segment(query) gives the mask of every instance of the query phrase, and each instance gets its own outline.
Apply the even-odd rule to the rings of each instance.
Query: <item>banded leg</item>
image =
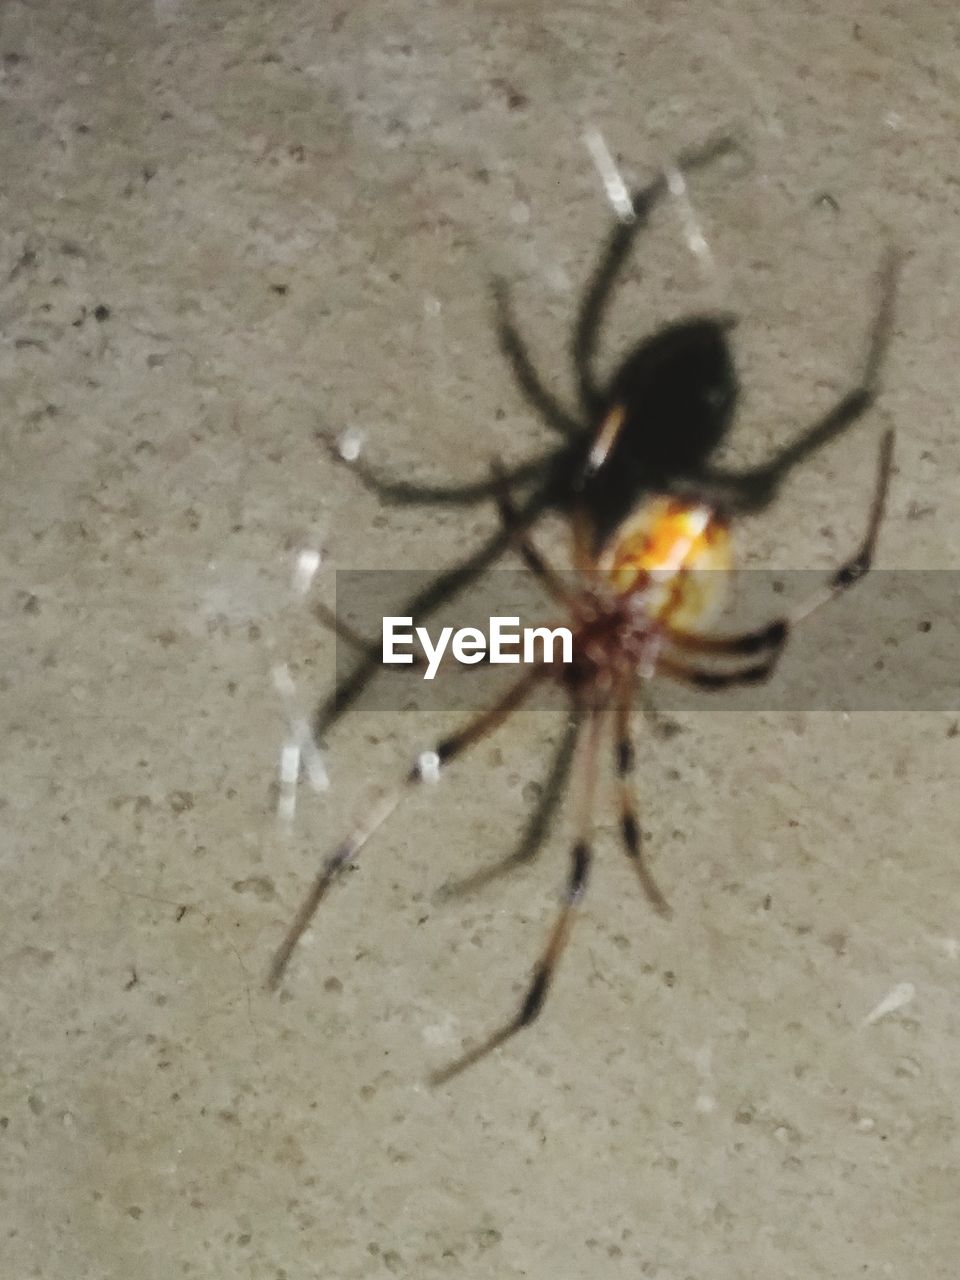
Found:
[[[571,850],[571,865],[566,888],[559,912],[518,1013],[498,1030],[448,1065],[432,1074],[429,1080],[434,1086],[446,1082],[502,1045],[518,1032],[532,1023],[542,1010],[557,964],[568,940],[575,914],[586,888],[592,857],[590,843],[596,782],[598,744],[603,722],[603,712],[594,711],[591,715],[590,732],[584,740],[584,756],[583,795],[578,837]]]
[[[506,720],[549,672],[549,667],[531,666],[495,703],[453,734],[436,744],[432,752],[423,753],[413,765],[400,786],[371,806],[368,813],[326,860],[311,886],[270,966],[267,987],[275,990],[282,979],[293,952],[331,886],[354,860],[369,840],[389,818],[412,788],[435,776],[437,770],[447,764]]]
[[[671,678],[700,689],[713,691],[739,685],[749,685],[763,683],[772,675],[781,652],[778,648],[771,657],[760,663],[729,671],[719,671],[700,667],[663,655],[658,659],[657,670]]]
[[[556,752],[536,806],[529,817],[518,845],[509,855],[463,879],[442,887],[437,896],[442,901],[474,892],[536,857],[548,836],[564,793],[581,727],[581,716],[575,712],[575,717],[568,726]]]
[[[884,517],[893,457],[894,433],[891,429],[882,437],[875,487],[864,536],[857,550],[830,577],[827,582],[787,615],[777,619],[760,628],[737,635],[715,636],[667,630],[665,636],[671,646],[689,652],[722,657],[750,656],[762,652],[769,652],[765,662],[739,673],[738,679],[726,683],[749,683],[764,678],[759,672],[769,674],[780,655],[792,630],[817,610],[852,587],[868,573],[872,565],[879,532]],[[657,666],[670,672],[662,657]]]
[[[635,750],[630,724],[634,692],[635,678],[631,676],[623,682],[616,707],[616,771],[618,783],[622,837],[627,855],[636,871],[645,895],[653,908],[662,916],[668,917],[673,913],[648,867],[643,853],[642,834],[637,818],[631,780],[635,765]]]

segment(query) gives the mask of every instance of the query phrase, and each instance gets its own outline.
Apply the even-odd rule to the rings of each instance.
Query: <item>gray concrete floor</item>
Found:
[[[262,990],[266,964],[322,851],[367,795],[433,731],[416,715],[368,712],[344,723],[332,742],[330,795],[301,794],[292,835],[277,830],[274,784],[286,717],[270,671],[286,661],[305,707],[329,685],[333,649],[289,586],[297,549],[322,544],[329,558],[313,589],[329,599],[333,566],[439,567],[473,544],[492,519],[379,510],[311,439],[315,425],[363,425],[371,458],[422,476],[467,476],[542,439],[497,356],[485,283],[494,269],[517,281],[517,305],[540,358],[566,390],[564,347],[573,300],[610,216],[580,134],[594,124],[636,179],[718,128],[737,129],[755,159],[749,175],[703,174],[692,193],[718,266],[704,283],[667,209],[644,246],[609,335],[611,352],[659,320],[721,299],[744,315],[736,337],[747,388],[735,455],[757,459],[837,395],[860,359],[882,244],[894,238],[909,250],[882,407],[793,481],[776,512],[740,530],[746,564],[828,567],[856,537],[882,423],[899,426],[898,467],[880,555],[885,566],[956,568],[960,521],[957,17],[946,4],[787,3],[308,3],[83,0],[43,5],[7,0],[0,14],[0,316],[3,487],[2,834],[0,853],[0,1274],[13,1280],[193,1276],[341,1280],[396,1276],[729,1278],[954,1277],[959,1244],[956,784],[960,746],[949,714],[685,713],[681,736],[643,757],[644,821],[676,918],[651,917],[604,823],[592,893],[542,1024],[453,1085],[431,1092],[424,1073],[511,1010],[551,915],[565,861],[560,837],[535,868],[466,902],[435,908],[434,888],[509,845],[557,725],[539,712],[519,720],[386,830],[324,913],[277,998]],[[869,1010],[903,982],[915,990],[910,1004],[866,1026]]]

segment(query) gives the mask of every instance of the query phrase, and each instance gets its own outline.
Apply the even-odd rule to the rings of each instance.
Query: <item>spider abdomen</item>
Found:
[[[728,572],[732,566],[732,550],[728,526],[709,506],[659,496],[643,504],[621,526],[596,563],[605,585],[621,599],[628,599],[633,614],[642,612],[650,621],[687,630],[716,616],[725,601]]]

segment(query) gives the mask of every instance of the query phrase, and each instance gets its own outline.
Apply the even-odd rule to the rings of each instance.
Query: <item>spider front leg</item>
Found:
[[[349,467],[366,489],[382,501],[391,505],[438,505],[467,506],[478,505],[493,496],[500,482],[487,479],[447,485],[428,485],[396,479],[382,475],[359,458],[349,459],[345,457],[336,438],[321,430],[317,430],[314,437],[322,443],[333,460]],[[531,482],[540,477],[544,477],[558,457],[557,451],[553,450],[539,455],[504,472],[502,483],[512,486]]]
[[[531,359],[513,317],[508,287],[505,281],[498,278],[493,281],[493,291],[496,308],[496,328],[501,351],[509,363],[519,388],[532,407],[552,430],[571,439],[575,439],[583,434],[583,425],[565,410],[544,384]]]
[[[903,257],[898,250],[892,249],[886,253],[880,272],[879,304],[869,336],[867,355],[860,382],[817,422],[763,466],[743,473],[706,472],[702,478],[701,492],[706,500],[738,513],[756,512],[766,508],[775,498],[783,481],[794,467],[843,433],[870,409],[879,393],[880,375],[892,335],[897,285]]]
[[[499,1047],[535,1020],[542,1010],[558,962],[568,940],[577,908],[585,892],[592,858],[591,841],[599,739],[603,722],[603,713],[595,710],[591,715],[590,732],[584,740],[583,781],[582,804],[578,836],[571,849],[571,866],[560,909],[544,950],[534,969],[531,981],[517,1014],[490,1036],[445,1067],[433,1073],[429,1079],[432,1085],[443,1084]]]
[[[615,224],[588,284],[578,311],[571,346],[571,350],[581,406],[592,419],[605,406],[605,397],[594,367],[601,328],[614,291],[618,276],[639,232],[645,229],[651,211],[669,190],[666,176],[662,174],[632,196],[633,217]],[[681,154],[675,167],[685,174],[707,165],[738,147],[733,138],[722,136]]]
[[[710,636],[668,629],[664,635],[672,647],[689,652],[716,657],[742,657],[766,653],[762,661],[731,671],[715,671],[689,665],[666,654],[659,657],[658,666],[664,673],[701,688],[716,689],[733,685],[761,683],[771,675],[793,629],[823,606],[853,587],[867,574],[872,566],[877,540],[885,511],[892,465],[895,434],[892,430],[885,433],[881,443],[876,482],[865,533],[857,551],[834,572],[823,587],[819,588],[790,613],[755,630],[732,636]]]

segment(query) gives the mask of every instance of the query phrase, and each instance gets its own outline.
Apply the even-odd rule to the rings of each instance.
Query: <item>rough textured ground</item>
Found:
[[[337,566],[440,566],[474,543],[491,517],[380,511],[313,443],[315,425],[363,425],[372,458],[423,476],[468,475],[541,439],[495,352],[486,282],[493,269],[517,280],[517,304],[538,354],[563,390],[570,309],[610,215],[580,134],[592,123],[637,179],[718,128],[737,129],[755,159],[749,174],[705,173],[691,190],[718,265],[705,284],[668,209],[645,244],[611,330],[610,351],[661,318],[721,301],[744,315],[736,337],[747,389],[735,456],[756,459],[838,395],[860,359],[882,244],[894,238],[909,251],[882,407],[794,479],[777,511],[741,530],[746,563],[812,567],[833,565],[858,533],[881,424],[898,424],[898,466],[881,553],[886,566],[956,568],[959,503],[957,20],[946,5],[727,0],[727,4],[376,2],[5,2],[0,15],[0,369],[2,392],[2,774],[0,778],[0,1272],[16,1280],[437,1277],[745,1278],[954,1277],[959,1240],[957,735],[949,714],[739,714],[706,706],[642,760],[644,821],[676,918],[651,917],[605,823],[590,901],[542,1024],[451,1087],[430,1092],[423,1074],[510,1010],[549,920],[565,862],[559,838],[535,868],[466,902],[436,908],[432,891],[511,841],[557,725],[545,714],[519,720],[386,831],[324,915],[278,998],[262,991],[265,966],[320,852],[376,784],[433,731],[416,716],[372,711],[346,722],[331,745],[336,787],[326,798],[302,793],[291,837],[276,829],[274,782],[286,719],[270,670],[287,661],[304,707],[328,684],[333,650],[289,587],[296,550],[322,544]],[[912,1002],[867,1026],[864,1017],[898,984],[913,983]]]

